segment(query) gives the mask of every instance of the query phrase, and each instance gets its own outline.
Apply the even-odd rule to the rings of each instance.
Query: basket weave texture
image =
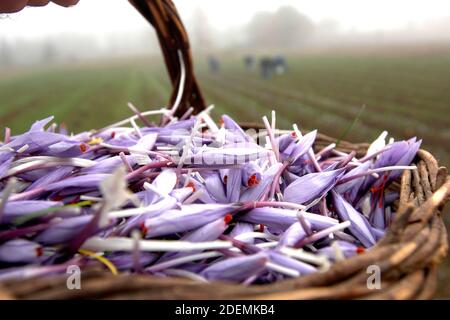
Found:
[[[420,150],[414,162],[418,169],[413,171],[405,171],[400,179],[391,185],[392,190],[400,192],[400,197],[393,207],[397,214],[384,237],[370,250],[363,254],[335,263],[326,273],[316,273],[267,285],[258,285],[246,286],[216,282],[205,284],[177,278],[159,278],[143,275],[129,274],[114,276],[105,270],[99,269],[84,270],[82,274],[82,290],[68,290],[66,284],[66,275],[31,279],[25,281],[4,283],[0,291],[0,298],[25,299],[427,299],[432,297],[436,288],[438,265],[446,255],[448,249],[447,232],[441,216],[444,206],[450,195],[450,177],[445,167],[440,167],[434,157],[428,151]],[[181,101],[176,114],[183,114],[191,105],[196,112],[204,109],[205,103],[194,75],[188,38],[176,9],[170,0],[129,0],[154,27],[155,27],[174,89],[170,103],[174,103],[183,78],[185,79]],[[381,288],[374,290],[367,286],[368,273],[367,268],[372,265],[377,265],[381,271]],[[344,152],[356,151],[358,156],[364,155],[369,144],[355,144],[341,141],[337,149]],[[336,140],[319,134],[314,147],[317,151]],[[252,124],[242,124],[243,128],[257,127]],[[185,65],[183,77],[180,64]]]

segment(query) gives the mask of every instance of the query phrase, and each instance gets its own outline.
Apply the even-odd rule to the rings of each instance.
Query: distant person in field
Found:
[[[270,57],[262,57],[259,64],[260,68],[261,76],[263,79],[267,79],[271,78],[274,73],[274,62],[272,58]]]
[[[275,75],[281,75],[287,72],[287,65],[285,57],[281,55],[277,55],[279,56],[271,57],[264,57],[260,59],[260,65],[261,77],[264,79],[268,79]]]
[[[210,72],[212,73],[216,73],[220,71],[220,62],[216,57],[212,56],[211,55],[208,59],[208,63]]]
[[[247,71],[252,71],[254,67],[255,61],[255,60],[254,56],[250,55],[248,55],[244,57],[244,64]]]
[[[12,13],[17,12],[21,10],[27,6],[44,6],[51,2],[52,2],[65,7],[71,6],[77,4],[79,0],[51,0],[53,1],[45,0],[0,0],[0,13]]]
[[[287,65],[285,57],[283,55],[279,55],[275,57],[274,57],[273,61],[275,69],[276,74],[280,75],[286,73],[287,71]]]

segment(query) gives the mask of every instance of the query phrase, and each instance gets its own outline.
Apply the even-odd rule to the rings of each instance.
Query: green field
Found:
[[[301,128],[311,129],[316,128],[326,134],[339,137],[354,120],[363,105],[367,106],[361,117],[345,139],[357,142],[374,140],[384,129],[397,139],[417,136],[424,140],[423,147],[430,150],[444,166],[450,164],[450,51],[412,51],[405,54],[394,52],[372,53],[308,54],[288,56],[289,73],[269,80],[260,79],[258,72],[246,72],[238,54],[224,54],[219,74],[209,74],[204,58],[197,57],[197,74],[208,103],[216,105],[215,114],[227,113],[242,121],[259,121],[263,115],[268,115],[272,109],[277,110],[278,127],[290,128],[295,121]],[[135,59],[43,68],[25,69],[0,71],[0,129],[9,125],[15,134],[26,130],[33,121],[53,114],[58,122],[63,122],[73,131],[97,128],[128,116],[130,112],[125,104],[130,101],[143,110],[163,107],[169,97],[171,89],[161,58],[156,57],[151,59]],[[442,275],[440,296],[447,296],[450,283],[450,272]],[[447,269],[450,270],[450,262],[446,261]]]

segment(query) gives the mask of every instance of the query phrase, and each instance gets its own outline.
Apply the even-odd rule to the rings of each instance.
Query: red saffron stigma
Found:
[[[149,229],[150,228],[146,227],[145,222],[141,222],[140,224],[140,228],[141,232],[143,235],[145,237],[149,230]]]
[[[34,250],[36,251],[36,255],[37,257],[41,257],[44,253],[44,251],[42,247],[38,247]]]
[[[86,145],[84,144],[80,144],[80,146],[79,146],[82,153],[85,153],[87,150],[88,149]]]
[[[63,198],[61,195],[57,194],[55,195],[50,199],[53,201],[61,201]]]
[[[365,252],[365,248],[363,247],[357,247],[356,251],[358,255],[359,254],[363,254]]]
[[[224,176],[223,180],[225,185],[226,183],[227,185],[228,176]]]
[[[295,131],[292,131],[291,134],[292,137],[295,138],[297,137],[297,135]]]
[[[114,139],[116,134],[115,130],[114,132],[113,130],[111,133],[111,139]]]
[[[194,193],[196,190],[196,188],[193,182],[191,181],[185,186],[192,189]]]
[[[229,224],[231,222],[233,218],[231,214],[226,214],[224,218],[224,222],[227,224]]]
[[[247,183],[249,187],[252,187],[258,184],[259,184],[259,182],[257,178],[256,174],[254,174],[248,179]]]
[[[259,224],[259,232],[264,232],[265,225],[263,224]]]

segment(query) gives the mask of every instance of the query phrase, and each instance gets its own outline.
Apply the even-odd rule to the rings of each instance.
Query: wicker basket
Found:
[[[176,278],[158,278],[150,276],[132,274],[115,276],[102,269],[84,270],[82,276],[82,290],[68,290],[66,286],[66,276],[30,279],[26,281],[4,283],[0,293],[0,298],[27,299],[292,299],[427,299],[432,297],[436,288],[438,265],[448,252],[447,233],[441,215],[444,206],[450,194],[450,180],[446,167],[440,167],[432,155],[424,150],[420,150],[414,162],[419,169],[414,171],[405,171],[400,180],[394,183],[391,187],[400,193],[400,199],[393,205],[398,214],[384,237],[370,251],[352,258],[336,263],[326,273],[316,273],[267,285],[246,286],[216,282],[207,284]],[[181,78],[185,77],[183,92],[176,114],[182,114],[192,105],[197,112],[206,106],[194,74],[188,39],[183,25],[171,0],[129,0],[156,29],[167,67],[174,89],[170,104],[175,102]],[[375,264],[381,268],[381,289],[374,290],[367,287],[367,267]],[[356,144],[341,142],[338,149],[345,152],[356,151],[358,155],[363,155],[369,144]],[[320,134],[314,147],[319,149],[336,140]],[[243,124],[244,128],[256,127],[251,124]],[[183,76],[181,70],[181,63],[186,68]]]

